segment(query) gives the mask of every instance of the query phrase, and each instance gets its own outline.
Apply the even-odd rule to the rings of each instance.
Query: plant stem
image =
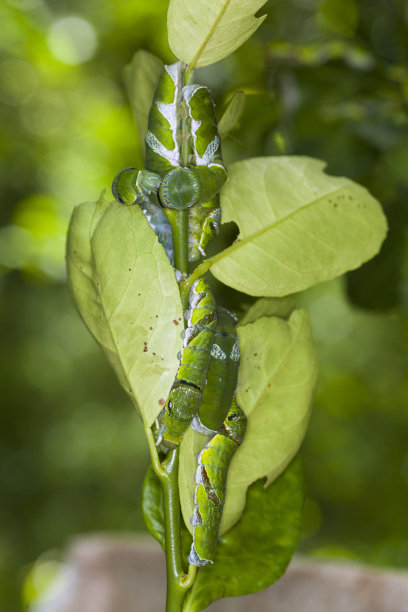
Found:
[[[166,476],[162,481],[164,504],[164,515],[166,551],[167,589],[166,612],[177,612],[182,609],[183,601],[187,590],[184,584],[185,575],[182,568],[182,563],[180,533],[180,505],[178,483],[179,447],[169,452],[162,468]]]
[[[156,474],[161,481],[165,477],[165,473],[162,468],[155,443],[153,434],[151,428],[146,426],[145,428],[145,432],[147,439],[151,458],[152,466]]]
[[[176,269],[180,271],[183,275],[187,275],[188,273],[188,210],[165,209],[165,213],[170,223],[173,237],[175,263],[174,264]]]
[[[183,572],[181,542],[181,514],[178,479],[179,455],[179,447],[168,452],[165,460],[160,464],[152,433],[149,428],[147,435],[154,469],[161,482],[163,494],[164,524],[165,532],[165,547],[167,582],[166,612],[182,612],[183,602],[188,589],[194,584],[197,568],[191,564],[187,575]],[[164,209],[172,230],[174,249],[174,267],[181,272],[184,278],[188,275],[189,270],[188,253],[188,228],[189,214],[188,210]],[[189,157],[189,146],[188,139],[182,138],[182,165],[187,166]],[[192,78],[192,72],[187,70],[184,84]],[[181,130],[183,135],[185,130],[185,118],[182,118]]]
[[[165,547],[167,582],[166,612],[181,612],[185,596],[189,588],[193,585],[198,568],[190,564],[188,574],[183,573],[180,530],[181,515],[178,482],[179,448],[169,451],[163,464],[160,463],[151,429],[147,426],[145,430],[149,446],[153,468],[162,485],[165,535]]]
[[[161,480],[163,493],[165,538],[165,546],[167,581],[166,612],[181,612],[186,592],[192,585],[195,579],[196,569],[190,566],[188,575],[183,574],[180,532],[181,513],[178,481],[179,447],[173,450],[169,450],[162,467],[163,474]],[[175,259],[175,267],[184,275],[188,275],[188,210],[168,210],[166,212],[172,229]]]

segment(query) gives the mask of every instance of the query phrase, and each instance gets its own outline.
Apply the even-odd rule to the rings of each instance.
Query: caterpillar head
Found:
[[[157,192],[161,181],[160,176],[154,173],[145,170],[139,171],[133,168],[125,168],[118,173],[115,177],[112,184],[112,192],[116,200],[123,204],[128,205],[140,204],[153,192]]]
[[[215,210],[211,211],[205,220],[202,229],[202,234],[200,240],[199,249],[202,255],[205,255],[204,247],[215,237],[219,234],[219,230],[221,221],[221,212],[220,208],[216,208]]]

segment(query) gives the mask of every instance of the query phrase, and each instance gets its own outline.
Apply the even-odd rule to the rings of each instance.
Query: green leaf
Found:
[[[142,512],[144,521],[147,529],[152,536],[159,542],[163,549],[165,548],[164,510],[163,507],[163,495],[161,483],[152,466],[149,466],[144,481],[142,491]]]
[[[245,102],[245,93],[241,90],[234,91],[234,93],[229,103],[218,124],[218,130],[220,138],[225,138],[229,133],[237,127],[244,110]]]
[[[115,202],[109,203],[101,198],[97,203],[87,202],[75,208],[70,223],[67,245],[67,264],[69,285],[79,311],[87,327],[101,346],[114,369],[122,385],[138,409],[146,425],[151,425],[162,408],[169,392],[178,368],[177,352],[182,348],[181,331],[183,327],[183,312],[174,271],[163,249],[138,206],[128,207]]]
[[[256,301],[245,314],[240,321],[238,325],[245,325],[253,322],[263,316],[276,316],[285,319],[287,319],[296,307],[295,300],[291,297],[286,297],[284,298],[261,298]]]
[[[295,550],[299,536],[303,503],[302,477],[300,461],[297,459],[292,462],[275,482],[265,489],[263,480],[256,482],[249,488],[244,512],[239,522],[219,540],[214,565],[200,568],[192,589],[188,594],[183,610],[185,612],[200,612],[212,602],[225,597],[238,596],[257,592],[268,587],[279,579],[284,573]]]
[[[228,474],[226,498],[220,533],[225,533],[241,516],[245,503],[246,490],[251,483],[266,475],[271,482],[282,472],[299,449],[307,427],[312,396],[317,376],[317,365],[309,318],[306,311],[299,309],[293,311],[288,321],[277,317],[261,317],[254,322],[238,327],[241,361],[239,371],[237,397],[238,403],[244,410],[248,418],[248,425],[243,443],[232,459]],[[196,467],[195,455],[207,441],[205,437],[191,429],[185,435],[180,450],[179,484],[182,512],[187,528],[192,532],[190,521],[193,512],[194,474]]]
[[[266,16],[255,18],[254,14],[265,4],[266,0],[193,0],[170,0],[167,23],[169,43],[171,49],[176,56],[192,68],[209,65],[220,60],[229,55],[245,42],[256,30],[261,24]]]
[[[147,130],[149,112],[151,107],[155,91],[164,65],[162,61],[152,54],[144,50],[139,50],[134,55],[130,63],[125,67],[123,72],[126,87],[135,119],[141,143],[141,147],[144,152],[144,141]]]
[[[321,161],[305,157],[283,157],[256,158],[232,164],[229,170],[229,179],[221,192],[222,223],[234,221],[238,224],[240,231],[237,241],[230,247],[204,262],[200,268],[210,268],[215,277],[224,284],[251,295],[268,296],[282,296],[294,293],[358,267],[378,252],[386,234],[386,220],[379,203],[361,186],[346,178],[328,176],[323,171],[325,164]]]

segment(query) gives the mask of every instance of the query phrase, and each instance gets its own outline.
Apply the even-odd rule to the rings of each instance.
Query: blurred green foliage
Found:
[[[141,484],[148,461],[142,429],[128,401],[76,313],[65,286],[64,249],[66,226],[74,203],[96,199],[121,167],[142,165],[142,152],[124,89],[122,70],[137,49],[145,48],[167,62],[173,61],[166,39],[166,0],[87,1],[6,0],[1,6],[2,42],[0,53],[0,180],[1,186],[0,243],[2,438],[0,463],[2,503],[0,509],[0,609],[11,612],[22,609],[22,582],[37,558],[43,559],[25,587],[25,601],[31,599],[46,575],[53,574],[58,552],[72,535],[90,531],[143,529],[140,504]],[[220,114],[234,90],[243,89],[248,96],[240,128],[227,137],[223,150],[226,163],[257,155],[303,154],[326,159],[329,173],[348,176],[366,186],[383,204],[391,229],[380,255],[347,278],[320,286],[298,297],[310,311],[320,359],[321,375],[309,432],[303,450],[307,494],[301,550],[320,555],[349,557],[380,565],[408,567],[408,250],[407,246],[408,210],[408,12],[405,0],[271,0],[265,7],[269,17],[254,37],[230,58],[197,72],[197,79],[211,87]],[[225,303],[239,311],[250,300],[225,288],[221,293]]]

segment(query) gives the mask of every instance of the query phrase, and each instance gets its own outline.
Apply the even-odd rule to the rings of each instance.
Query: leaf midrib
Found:
[[[331,191],[330,191],[317,199],[314,199],[277,220],[274,221],[266,226],[235,242],[230,246],[218,253],[212,257],[205,260],[196,268],[189,278],[189,285],[191,285],[195,280],[201,276],[215,264],[224,258],[232,254],[235,250],[244,246],[249,242],[255,241],[258,237],[271,230],[295,216],[306,209],[318,203],[325,198],[334,194],[344,189],[347,185],[343,185]]]
[[[218,25],[225,13],[227,9],[230,4],[231,0],[226,0],[225,4],[221,9],[203,42],[199,48],[196,54],[190,63],[190,69],[194,69],[200,57],[204,51],[210,40],[213,36],[216,29]]]
[[[127,371],[126,370],[123,365],[123,361],[121,357],[117,342],[115,337],[106,312],[100,289],[100,283],[98,282],[99,278],[95,266],[92,244],[92,237],[96,230],[104,215],[99,220],[95,228],[93,228],[93,222],[96,212],[96,208],[92,218],[92,224],[90,224],[89,237],[89,243],[91,246],[91,263],[95,281],[93,282],[98,300],[104,317],[105,323],[107,328],[115,350],[115,352],[125,379],[131,389],[133,397],[137,405],[135,390],[132,384]],[[132,227],[132,233],[134,238],[133,225]],[[141,412],[138,407],[139,414],[141,414]],[[143,420],[144,420],[143,415],[141,415]]]

